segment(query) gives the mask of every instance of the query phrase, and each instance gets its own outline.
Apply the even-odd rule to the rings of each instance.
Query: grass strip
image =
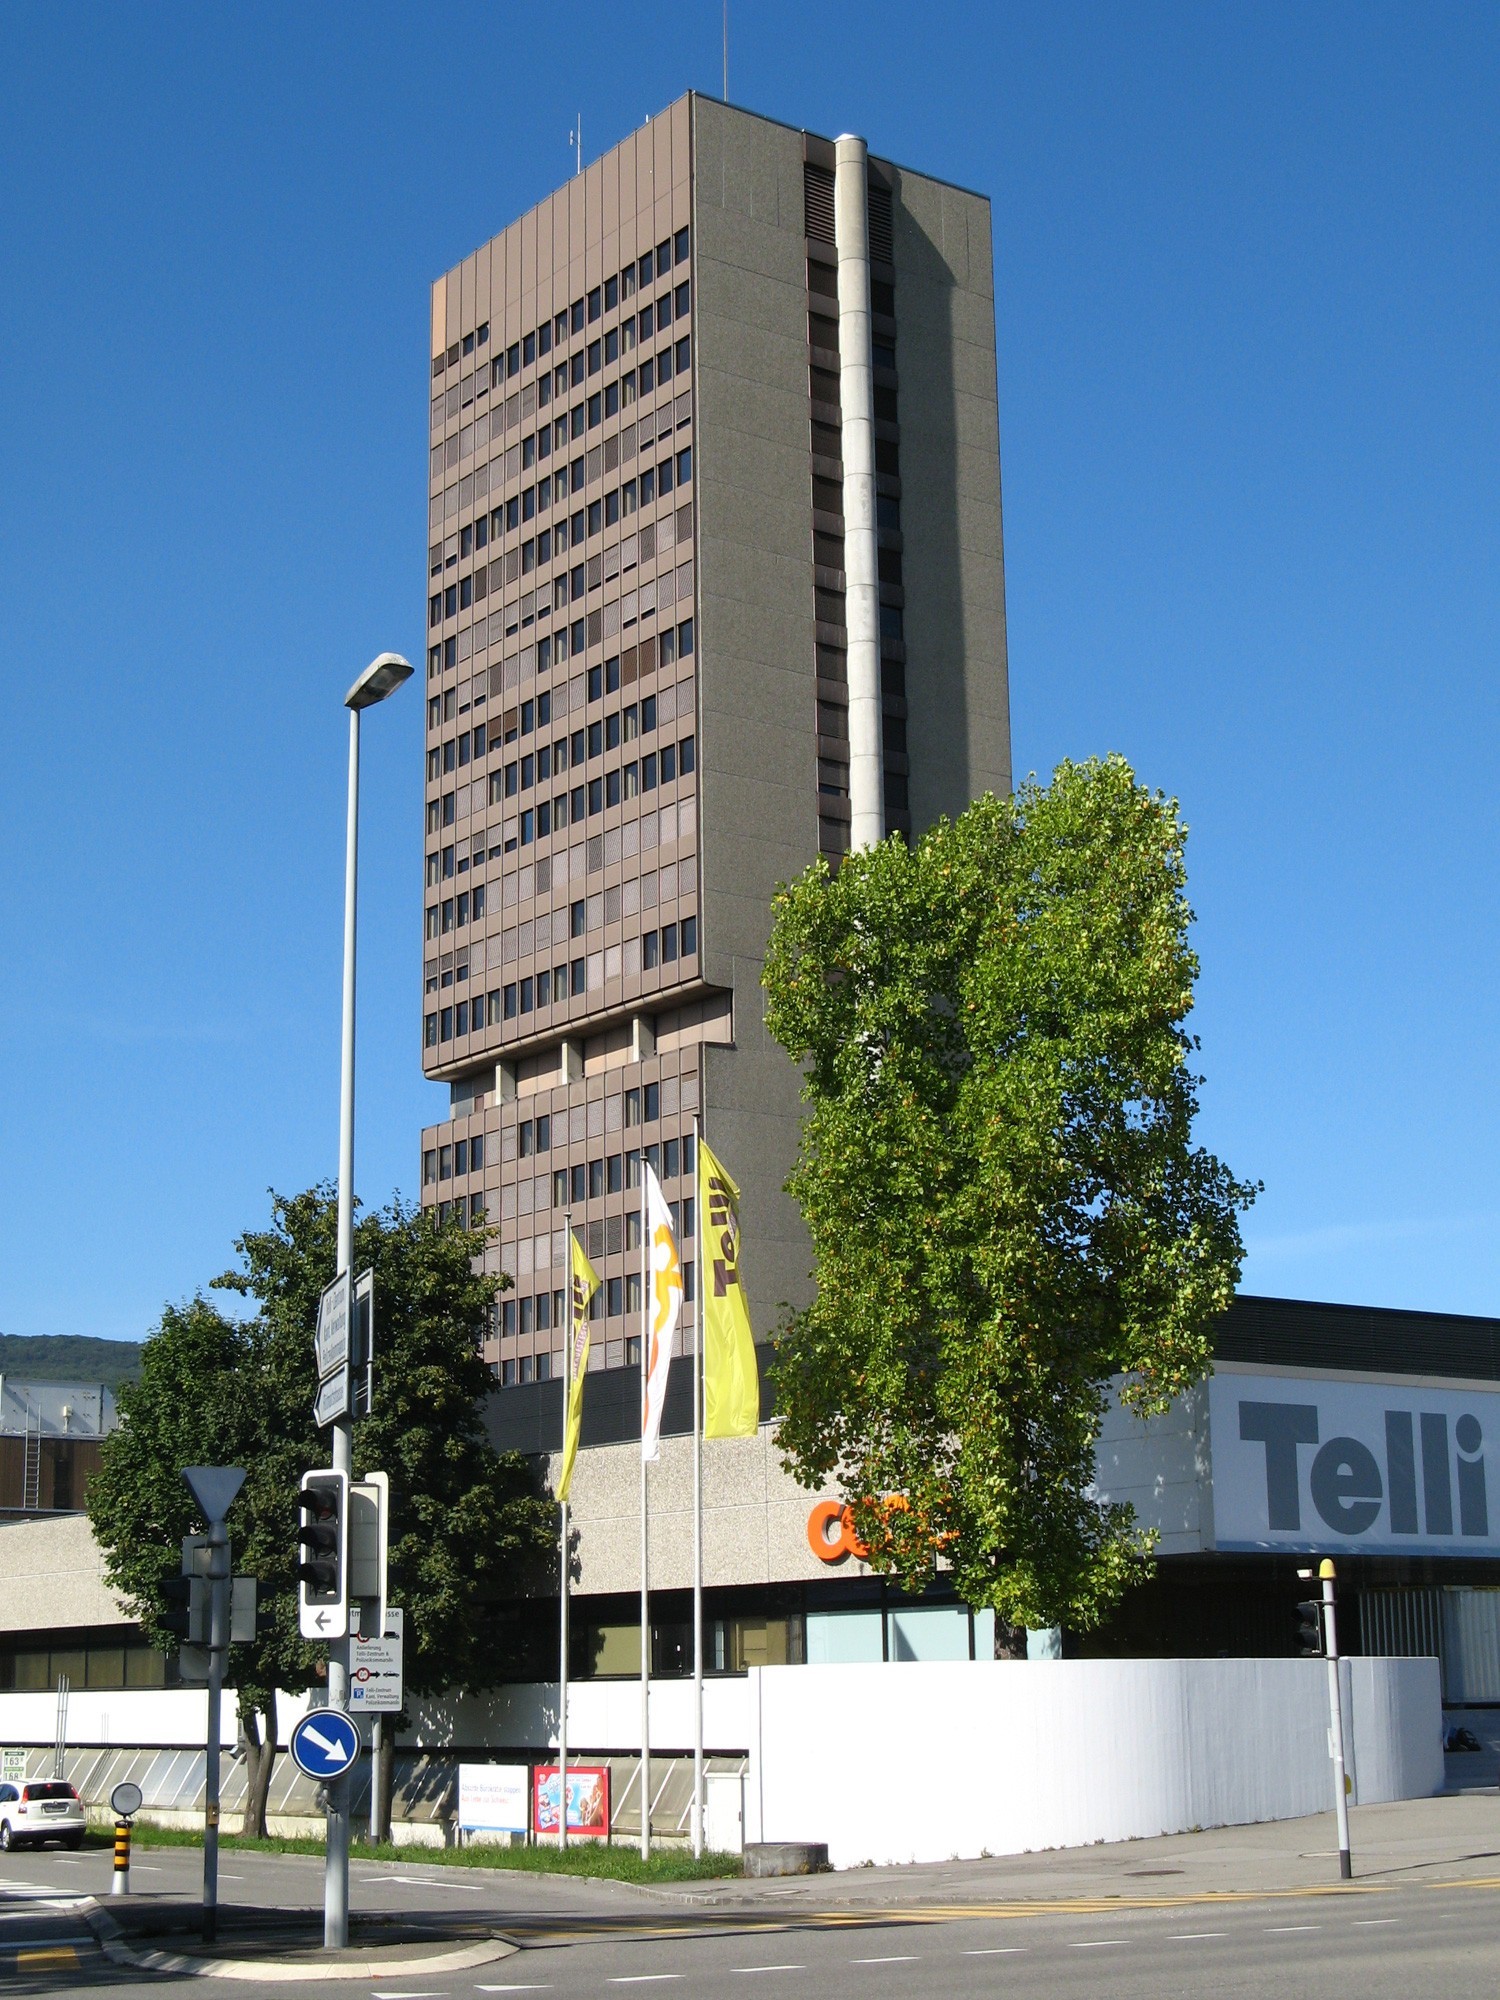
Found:
[[[742,1862],[738,1855],[707,1852],[699,1859],[686,1849],[654,1847],[649,1862],[643,1862],[638,1848],[599,1841],[576,1842],[563,1852],[553,1845],[506,1847],[489,1842],[460,1847],[400,1846],[354,1839],[350,1847],[351,1858],[363,1861],[572,1875],[644,1883],[666,1883],[742,1876]],[[249,1838],[220,1831],[220,1850],[319,1856],[324,1853],[324,1841],[314,1836],[277,1836]],[[202,1834],[194,1829],[161,1827],[137,1821],[134,1831],[135,1848],[164,1847],[202,1848]],[[104,1837],[96,1837],[99,1845],[110,1844]]]

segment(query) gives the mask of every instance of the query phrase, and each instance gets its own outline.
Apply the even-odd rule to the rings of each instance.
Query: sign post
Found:
[[[1330,1712],[1330,1740],[1334,1770],[1340,1870],[1340,1879],[1349,1880],[1352,1876],[1345,1747],[1334,1593],[1335,1565],[1326,1558],[1320,1563]]]
[[[235,1467],[188,1467],[182,1473],[208,1525],[208,1571],[210,1599],[204,1824],[203,1941],[214,1942],[217,1930],[218,1846],[220,1783],[222,1690],[226,1655],[230,1639],[231,1566],[229,1537],[225,1518],[245,1479],[245,1470]]]

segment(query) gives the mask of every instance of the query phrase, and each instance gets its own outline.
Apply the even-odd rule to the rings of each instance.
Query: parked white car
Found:
[[[86,1826],[84,1809],[75,1789],[68,1781],[33,1781],[19,1786],[12,1783],[0,1784],[0,1849],[9,1851],[26,1846],[40,1846],[53,1839],[74,1850],[82,1845]]]

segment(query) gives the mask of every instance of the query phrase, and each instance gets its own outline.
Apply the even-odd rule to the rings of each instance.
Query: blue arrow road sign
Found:
[[[339,1710],[321,1709],[309,1712],[294,1727],[290,1742],[291,1753],[299,1769],[314,1779],[326,1780],[339,1777],[353,1765],[359,1755],[360,1743],[358,1728],[348,1715]]]

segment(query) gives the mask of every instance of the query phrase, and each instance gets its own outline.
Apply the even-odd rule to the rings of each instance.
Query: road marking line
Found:
[[[1024,1947],[995,1947],[991,1948],[972,1948],[964,1950],[961,1955],[983,1956],[992,1955],[1012,1955],[1025,1952],[1028,1948]]]
[[[478,1984],[475,1991],[487,1993],[512,1993],[516,1992],[550,1990],[550,1986],[539,1983],[528,1984]]]
[[[736,1974],[758,1974],[780,1972],[800,1971],[807,1969],[805,1965],[795,1964],[781,1964],[777,1965],[762,1965],[729,1969]]]
[[[1070,1943],[1069,1948],[1080,1949],[1102,1948],[1108,1946],[1121,1945],[1130,1941],[1120,1939],[1108,1939],[1104,1940],[1075,1942]]]
[[[1193,1934],[1169,1934],[1167,1941],[1197,1941],[1211,1939],[1220,1939],[1226,1937],[1227,1933],[1197,1933]]]
[[[1353,1927],[1371,1927],[1379,1925],[1390,1925],[1398,1923],[1399,1919],[1371,1919],[1367,1920],[1353,1920]]]
[[[916,1954],[903,1954],[850,1959],[849,1964],[873,1965],[915,1962],[920,1955]]]
[[[677,1980],[685,1976],[680,1973],[668,1972],[643,1975],[612,1976],[607,1982],[624,1984],[635,1983],[653,1983]]]
[[[386,1991],[375,1989],[372,1994],[372,2000],[443,2000],[442,1990],[438,1989]]]
[[[77,1969],[79,1965],[79,1955],[76,1947],[71,1945],[59,1948],[18,1949],[16,1956],[16,1968],[18,1972],[23,1968],[33,1970],[70,1968]]]
[[[1319,1925],[1297,1925],[1294,1926],[1266,1927],[1267,1934],[1283,1934],[1318,1930],[1323,1927]]]

